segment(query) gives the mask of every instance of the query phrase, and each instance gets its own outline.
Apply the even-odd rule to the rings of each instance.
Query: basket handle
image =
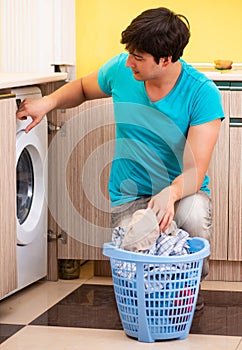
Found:
[[[138,329],[138,340],[142,342],[154,342],[154,340],[151,336],[148,325],[146,312],[145,301],[144,278],[143,263],[137,263],[136,266],[137,289],[138,309],[138,321],[139,325]]]

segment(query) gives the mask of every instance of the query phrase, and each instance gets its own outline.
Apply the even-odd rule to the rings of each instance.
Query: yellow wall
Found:
[[[123,51],[123,47],[120,43],[120,34],[129,24],[131,20],[144,10],[161,6],[171,8],[174,12],[184,14],[189,20],[191,28],[191,38],[187,47],[184,52],[183,58],[189,62],[206,62],[213,63],[214,59],[231,59],[235,62],[242,62],[242,22],[241,18],[242,10],[242,0],[236,0],[162,0],[91,0],[87,1],[81,0],[76,0],[76,20],[77,34],[76,38],[77,56],[77,77],[81,76],[95,70],[108,59],[119,52]]]

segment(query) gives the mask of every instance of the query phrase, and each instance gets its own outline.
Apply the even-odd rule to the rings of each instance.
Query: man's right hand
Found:
[[[45,114],[51,110],[51,106],[48,100],[48,98],[44,97],[43,98],[35,99],[26,99],[21,102],[18,109],[16,113],[16,118],[20,120],[25,120],[28,116],[32,118],[32,122],[26,127],[25,132],[27,133],[40,122],[45,115]]]

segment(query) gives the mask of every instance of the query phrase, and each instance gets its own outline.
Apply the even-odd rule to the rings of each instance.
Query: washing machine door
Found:
[[[36,237],[39,231],[37,228],[44,208],[45,196],[45,183],[44,168],[45,156],[42,152],[42,147],[41,142],[34,132],[34,131],[27,134],[21,129],[16,136],[16,171],[17,211],[17,241],[18,245],[26,245],[31,243]]]
[[[17,218],[21,226],[24,223],[28,216],[30,212],[32,204],[34,192],[34,173],[32,160],[31,155],[28,149],[24,148],[19,156],[16,168],[17,180]]]

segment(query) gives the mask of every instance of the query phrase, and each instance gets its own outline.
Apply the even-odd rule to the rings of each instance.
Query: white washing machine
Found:
[[[18,286],[16,291],[21,289],[34,282],[46,276],[47,272],[47,154],[48,148],[47,133],[47,119],[45,115],[42,121],[27,134],[24,132],[25,128],[31,121],[30,117],[23,121],[16,120],[16,169],[17,181],[16,185],[17,189],[17,258]],[[37,98],[41,97],[41,91],[36,87],[15,88],[12,91],[16,96],[17,103],[27,98]]]

